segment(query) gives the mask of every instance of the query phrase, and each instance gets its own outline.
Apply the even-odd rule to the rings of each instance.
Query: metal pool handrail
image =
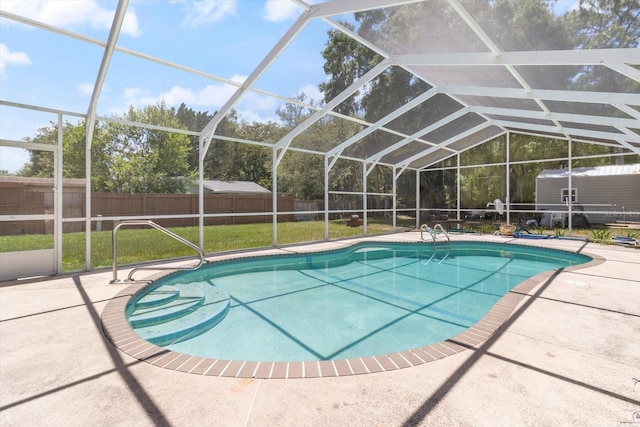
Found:
[[[146,225],[150,226],[186,245],[196,250],[200,257],[200,263],[194,267],[138,267],[133,269],[127,277],[126,281],[133,281],[132,277],[134,272],[141,270],[194,270],[199,268],[206,262],[204,252],[196,245],[176,234],[150,220],[124,220],[115,225],[112,231],[112,260],[113,278],[112,283],[118,281],[117,274],[117,231],[123,226]]]
[[[424,240],[423,232],[426,231],[431,235],[434,245],[434,251],[431,257],[427,263],[428,264],[435,255],[437,248],[437,244],[436,237],[434,231],[438,229],[443,233],[446,238],[448,242],[448,246],[446,255],[438,262],[441,263],[449,256],[451,248],[451,244],[450,239],[448,234],[441,224],[437,223],[432,230],[427,224],[423,224],[420,228],[421,236],[421,240],[425,241]]]
[[[426,224],[423,224],[420,228],[420,236],[422,241],[424,241],[425,240],[423,235],[424,231],[427,231],[431,236],[435,245],[436,241],[436,239],[434,233],[433,233],[431,228]]]
[[[434,226],[434,230],[439,229],[440,229],[447,239],[449,246],[450,249],[450,239],[448,234],[441,224],[439,223]]]

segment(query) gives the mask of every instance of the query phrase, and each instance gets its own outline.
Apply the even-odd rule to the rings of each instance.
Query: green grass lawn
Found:
[[[117,252],[119,265],[186,256],[196,255],[193,249],[152,228],[136,229],[121,228],[117,235]],[[208,226],[204,228],[205,253],[265,247],[272,247],[272,224],[268,223],[253,224]],[[280,245],[324,240],[324,221],[319,221],[278,223],[278,241]],[[85,232],[63,233],[63,268],[66,272],[83,270],[85,266]],[[37,235],[0,236],[0,252],[20,251],[53,248],[53,235]],[[91,233],[91,255],[93,268],[112,266],[111,251],[112,240],[111,230]],[[346,227],[345,220],[329,221],[329,237],[333,239],[362,236],[362,227]],[[374,220],[368,222],[368,234],[372,235],[391,232],[392,228],[389,220]],[[170,228],[176,234],[196,244],[198,243],[198,227],[193,227]]]
[[[193,249],[152,228],[134,229],[124,228],[118,231],[117,251],[119,265],[196,255]],[[205,253],[266,247],[272,247],[272,223],[267,223],[255,224],[208,226],[204,228]],[[287,222],[278,224],[278,244],[282,245],[324,240],[324,221],[305,221],[303,222]],[[63,269],[68,272],[84,270],[85,264],[85,233],[63,233]],[[53,247],[53,235],[40,235],[0,236],[0,252],[44,249]],[[92,268],[106,267],[111,266],[111,230],[91,233]],[[363,227],[347,227],[344,220],[329,221],[329,239],[363,236]],[[372,235],[392,232],[391,219],[375,218],[368,221],[368,234]],[[595,228],[591,230],[574,230],[573,235],[592,238],[597,241],[608,241],[611,235],[636,235],[627,230],[608,229],[606,238],[598,238]],[[196,244],[198,243],[198,227],[193,227],[170,228],[176,234]],[[410,217],[397,221],[398,228],[413,228],[416,221]],[[494,229],[475,231],[493,233]],[[546,230],[548,234],[554,230]]]

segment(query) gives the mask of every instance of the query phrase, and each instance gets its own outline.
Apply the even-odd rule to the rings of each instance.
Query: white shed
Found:
[[[569,169],[543,170],[536,178],[536,209],[562,213],[568,210],[566,202],[570,196],[575,210],[582,210],[586,211],[590,223],[612,223],[618,221],[640,221],[640,164],[631,164],[627,165],[619,165],[572,168],[571,190],[569,186]]]

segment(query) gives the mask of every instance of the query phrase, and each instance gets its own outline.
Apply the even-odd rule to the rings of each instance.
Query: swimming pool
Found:
[[[149,341],[177,353],[221,360],[265,361],[319,361],[360,358],[403,351],[443,341],[465,331],[482,319],[499,300],[518,284],[542,272],[584,263],[592,260],[588,256],[556,250],[533,247],[482,242],[454,242],[446,244],[367,242],[328,252],[255,257],[216,262],[196,271],[175,273],[162,278],[135,295],[127,304],[126,313],[130,324],[137,334]]]

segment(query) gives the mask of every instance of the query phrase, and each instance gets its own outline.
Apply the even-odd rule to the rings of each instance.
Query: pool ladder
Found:
[[[448,234],[441,224],[437,223],[432,230],[427,224],[423,224],[420,228],[421,238],[422,241],[425,241],[424,234],[425,231],[429,233],[433,241],[434,245],[434,251],[431,257],[427,263],[431,261],[435,255],[438,246],[437,243],[436,231],[440,230],[447,240],[447,252],[445,256],[438,262],[441,263],[449,256],[451,248],[451,244],[450,239]]]
[[[198,246],[150,220],[124,220],[115,225],[112,231],[112,259],[113,279],[111,283],[118,282],[117,271],[117,231],[124,226],[131,226],[148,225],[158,230],[164,234],[196,250],[200,258],[199,263],[194,267],[137,267],[131,270],[127,277],[126,281],[133,281],[132,277],[135,272],[141,270],[196,270],[206,263],[204,253]]]

